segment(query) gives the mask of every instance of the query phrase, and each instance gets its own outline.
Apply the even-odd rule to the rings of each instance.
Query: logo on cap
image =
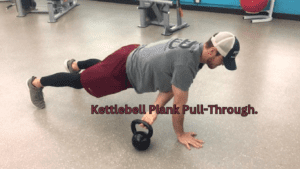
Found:
[[[234,51],[232,56],[231,57],[231,58],[235,58],[239,52],[240,51]]]

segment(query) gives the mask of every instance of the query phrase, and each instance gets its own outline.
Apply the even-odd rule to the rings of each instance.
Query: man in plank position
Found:
[[[84,61],[66,60],[64,64],[69,73],[57,73],[52,75],[39,78],[32,76],[27,82],[29,88],[32,103],[37,107],[42,109],[46,107],[42,91],[45,86],[61,87],[68,86],[76,89],[80,89],[84,88],[89,94],[98,98],[132,88],[139,94],[147,92],[155,92],[159,90],[158,96],[154,104],[163,107],[174,97],[174,105],[179,108],[179,114],[172,114],[173,127],[179,142],[184,145],[189,149],[191,145],[197,148],[201,148],[204,142],[195,138],[196,133],[190,132],[184,132],[183,127],[184,115],[181,108],[187,103],[189,89],[198,71],[206,64],[211,70],[223,64],[229,70],[236,70],[236,64],[235,59],[240,49],[239,42],[233,34],[228,32],[220,32],[215,34],[205,43],[200,43],[196,41],[191,41],[187,39],[169,39],[156,42],[145,45],[133,44],[125,46],[114,52],[102,61],[95,59],[89,59]],[[157,112],[151,114],[148,112],[143,116],[142,120],[152,125],[157,117]],[[140,127],[145,127],[141,123]],[[83,70],[81,74],[79,72]]]

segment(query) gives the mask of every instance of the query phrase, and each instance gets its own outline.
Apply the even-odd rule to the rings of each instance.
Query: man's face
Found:
[[[221,55],[217,55],[219,56],[212,56],[207,60],[207,64],[210,69],[213,69],[217,67],[218,66],[223,65],[223,56]]]
[[[218,66],[223,65],[223,57],[218,51],[216,47],[207,48],[205,47],[204,46],[202,56],[203,62],[201,63],[206,63],[210,69],[213,69],[217,67]],[[201,62],[201,57],[200,60]]]

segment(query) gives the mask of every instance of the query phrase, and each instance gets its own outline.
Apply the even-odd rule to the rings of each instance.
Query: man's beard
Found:
[[[214,63],[213,65],[213,59],[214,61],[215,57],[211,58],[210,57],[207,61],[207,64],[210,69],[214,69],[216,67]]]

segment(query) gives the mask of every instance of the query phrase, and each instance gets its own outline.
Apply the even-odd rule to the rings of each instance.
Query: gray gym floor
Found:
[[[139,14],[136,5],[131,5],[92,1],[79,1],[80,5],[53,24],[47,23],[48,14],[30,14],[22,18],[18,18],[16,8],[4,9],[10,3],[0,3],[0,65],[1,69],[0,98],[0,168],[114,168],[179,168],[224,168],[228,169],[253,168],[272,168],[295,169],[300,168],[299,155],[300,145],[299,110],[300,56],[300,25],[298,21],[281,20],[275,19],[268,23],[253,24],[239,15],[223,14],[184,10],[184,20],[192,26],[167,37],[161,35],[163,28],[154,26],[142,29],[137,27],[139,23]],[[154,132],[150,148],[144,152],[137,152],[131,144],[132,134],[130,128],[131,120],[142,118],[142,115],[91,115],[91,105],[107,106],[114,105],[123,106],[127,104],[132,107],[142,104],[149,105],[153,104],[158,93],[136,94],[133,89],[98,99],[91,96],[84,90],[48,87],[44,89],[46,108],[41,110],[32,105],[25,81],[33,75],[39,77],[65,71],[63,63],[66,58],[81,60],[92,58],[103,59],[122,46],[134,43],[145,44],[164,39],[180,37],[205,42],[215,33],[220,31],[230,31],[238,37],[241,45],[241,50],[237,58],[238,71],[233,72],[227,71],[223,66],[211,71],[206,65],[198,74],[189,92],[188,106],[194,107],[201,104],[205,107],[216,104],[220,107],[242,107],[251,105],[259,114],[249,114],[246,118],[236,114],[212,115],[208,112],[203,115],[185,114],[184,130],[198,133],[197,138],[205,141],[203,148],[189,150],[179,143],[173,130],[171,115],[159,115],[153,126]],[[171,9],[171,20],[175,23],[175,10]],[[172,100],[166,106],[172,106]]]

